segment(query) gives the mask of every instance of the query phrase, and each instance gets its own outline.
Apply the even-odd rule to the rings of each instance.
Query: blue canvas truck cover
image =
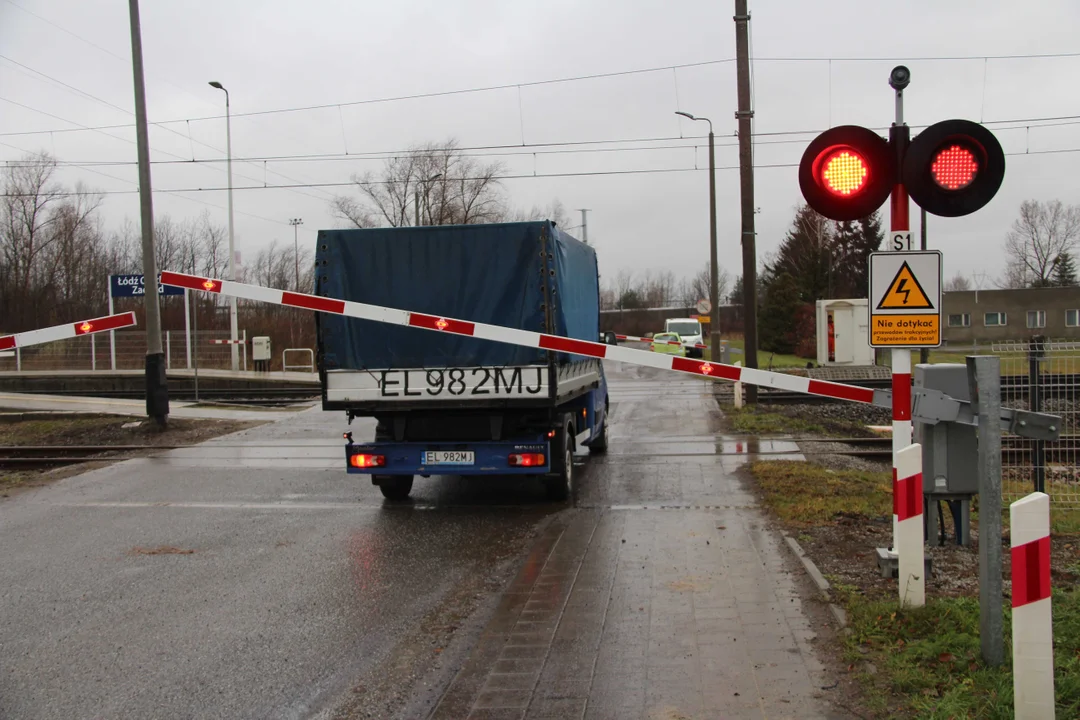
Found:
[[[599,293],[597,258],[594,249],[558,229],[550,220],[513,223],[332,230],[319,231],[316,252],[316,293],[327,297],[597,342],[599,338]],[[547,364],[547,352],[502,343],[321,313],[318,322],[323,367],[327,370],[361,370],[395,368],[442,368],[466,365],[499,366]],[[555,362],[564,363],[582,359],[559,353]],[[552,303],[551,327],[546,323],[546,303]]]

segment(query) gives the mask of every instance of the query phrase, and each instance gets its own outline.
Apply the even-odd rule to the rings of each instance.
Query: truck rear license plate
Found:
[[[425,451],[423,454],[423,465],[474,465],[474,453],[471,451]]]

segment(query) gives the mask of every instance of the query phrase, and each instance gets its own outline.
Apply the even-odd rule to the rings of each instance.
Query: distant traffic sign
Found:
[[[941,300],[942,268],[940,251],[900,252],[872,252],[869,263],[871,320],[870,325],[870,346],[875,347],[894,347],[901,348],[938,347],[941,343]]]
[[[123,297],[143,297],[145,293],[145,280],[143,274],[126,274],[122,275],[109,275],[110,296],[114,298]],[[183,289],[170,286],[162,285],[159,280],[159,296],[183,295]]]
[[[711,302],[707,299],[702,299],[697,302],[695,307],[699,313],[703,315],[707,315],[711,310]]]

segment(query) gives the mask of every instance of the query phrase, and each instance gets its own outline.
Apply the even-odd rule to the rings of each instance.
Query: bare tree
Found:
[[[503,220],[508,221],[549,220],[555,222],[556,226],[565,232],[569,232],[578,237],[581,233],[573,233],[581,226],[572,226],[570,219],[563,204],[558,198],[544,207],[534,205],[528,211],[518,210],[507,213]]]
[[[947,292],[967,291],[971,290],[971,283],[968,278],[959,273],[958,273],[946,282],[943,289]]]
[[[47,152],[29,155],[24,160],[8,164],[5,175],[3,204],[0,208],[0,221],[3,225],[3,235],[0,239],[0,250],[3,256],[3,287],[12,291],[15,297],[29,298],[35,272],[44,269],[38,258],[56,238],[49,230],[58,217],[52,209],[61,202],[61,189],[51,180],[56,168],[56,162]]]
[[[711,265],[706,263],[702,269],[689,280],[689,296],[684,298],[684,302],[690,307],[702,299],[711,299],[710,291],[711,277]],[[718,266],[717,289],[717,296],[720,303],[725,301],[731,281],[730,275],[726,269]]]
[[[1065,206],[1057,199],[1044,204],[1033,199],[1021,203],[1020,216],[1014,223],[1006,238],[1005,249],[1008,261],[1004,282],[1010,287],[1039,286],[1050,284],[1056,258],[1074,249],[1080,239],[1080,206]]]
[[[404,155],[387,159],[380,174],[370,173],[352,177],[361,194],[360,200],[346,196],[335,198],[330,205],[339,218],[356,227],[369,227],[381,224],[397,227],[415,224],[418,217],[421,223],[432,225],[485,223],[498,221],[506,215],[503,198],[499,190],[498,175],[504,170],[501,161],[486,163],[464,154],[458,147],[456,140],[450,139],[442,143],[426,143],[412,148]]]

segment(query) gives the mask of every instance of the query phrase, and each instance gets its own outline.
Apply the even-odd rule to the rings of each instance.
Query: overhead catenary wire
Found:
[[[721,58],[712,60],[571,76],[531,81],[513,82],[493,85],[390,96],[357,100],[331,102],[302,106],[266,109],[232,114],[232,118],[240,118],[313,111],[355,106],[427,99],[460,95],[593,80],[670,71],[674,70],[734,63],[735,58]],[[899,58],[875,57],[756,57],[755,62],[878,62],[904,60],[908,62],[925,61],[967,61],[1033,59],[1059,59],[1080,57],[1080,52],[1000,55],[937,56]],[[211,115],[155,121],[155,125],[208,121],[224,119],[224,114]],[[87,129],[116,129],[134,127],[132,123]],[[34,130],[23,134],[38,134],[50,132],[50,130]],[[79,130],[61,128],[57,132],[78,132]]]
[[[702,143],[686,142],[669,145],[652,145],[641,147],[590,148],[581,146],[619,144],[649,143],[706,140],[708,136],[665,136],[650,138],[637,138],[535,143],[524,146],[517,144],[483,145],[426,149],[422,152],[454,152],[466,157],[490,157],[632,152],[702,148]],[[234,162],[318,162],[386,160],[417,152],[414,148],[359,152],[253,156],[233,158]],[[1062,116],[1058,118],[1030,118],[1026,120],[990,121],[997,123],[1024,123],[997,128],[998,131],[1025,130],[1080,125],[1080,116]],[[59,165],[77,167],[133,166],[136,161],[120,160],[71,160],[57,161]],[[185,165],[227,162],[227,157],[188,160],[183,158],[152,161],[153,165]],[[771,145],[805,144],[808,140],[797,138],[782,140],[760,140],[754,145]],[[754,133],[754,137],[777,137],[789,134],[816,134],[818,130]],[[715,143],[716,148],[738,148],[737,142],[724,143]],[[914,129],[928,126],[912,125]],[[547,148],[533,150],[527,148]],[[280,173],[276,174],[291,179]]]
[[[448,178],[446,182],[465,182],[483,180],[510,180],[556,178],[642,175],[647,174],[666,174],[701,171],[699,168],[661,168],[626,170],[611,170],[547,173],[534,173]],[[349,180],[305,184],[296,186],[284,185],[258,185],[234,187],[233,191],[278,190],[288,190],[297,187],[342,187],[355,186],[357,181]],[[1022,156],[1069,153],[1080,152],[1080,148],[1063,148],[1039,151],[1004,153],[1008,156]],[[176,188],[152,191],[171,193],[217,192],[227,189],[222,187],[197,187],[195,188]],[[70,192],[54,193],[55,196],[74,196],[86,194],[108,195],[131,194],[138,191],[104,191]],[[754,164],[755,169],[793,168],[799,166],[798,162],[782,163]],[[390,185],[396,182],[391,180],[374,180],[366,184],[377,185]],[[738,170],[739,166],[717,166],[717,171],[731,171]],[[1,193],[0,197],[20,197],[29,195],[22,193]]]

